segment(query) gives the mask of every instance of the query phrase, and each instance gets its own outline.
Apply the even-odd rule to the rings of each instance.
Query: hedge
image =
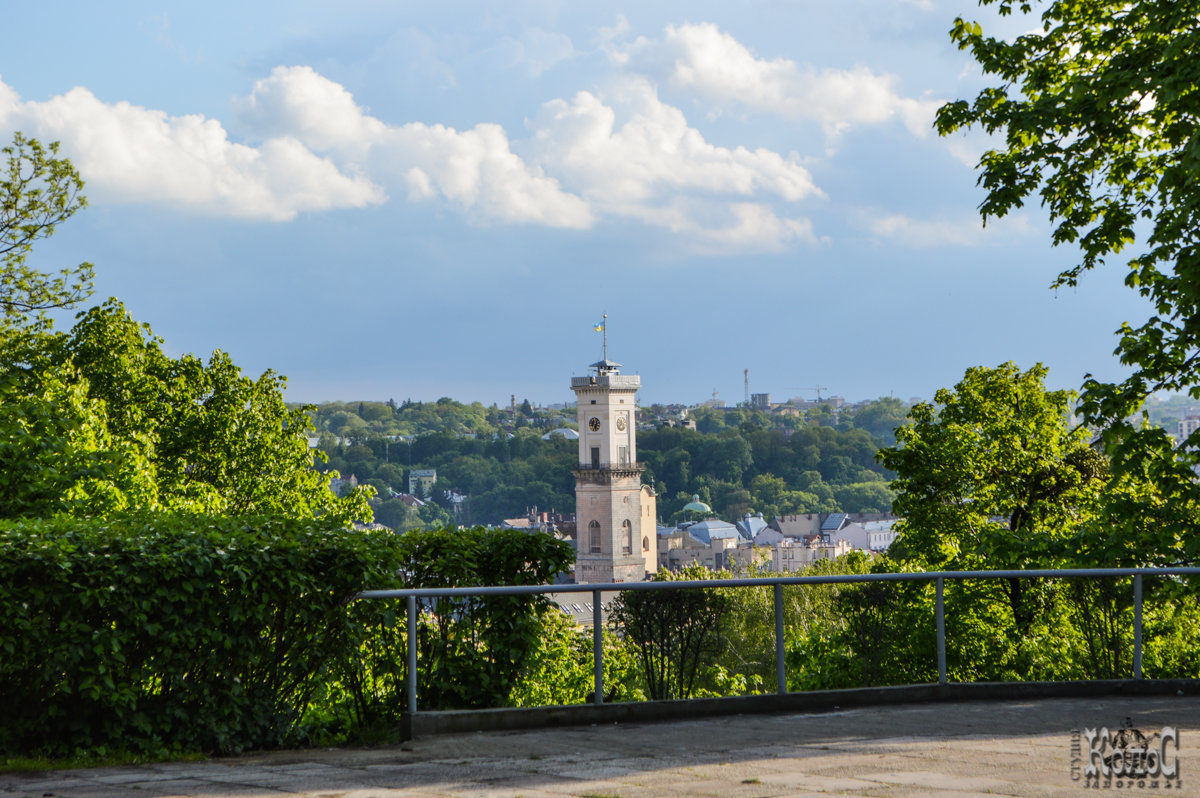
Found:
[[[188,750],[226,752],[294,743],[301,717],[333,665],[350,661],[363,643],[361,628],[348,620],[348,598],[364,587],[397,587],[397,538],[389,533],[351,531],[330,523],[273,518],[215,518],[144,516],[119,519],[0,522],[0,708],[0,750],[9,753],[63,754],[108,748],[139,751]]]

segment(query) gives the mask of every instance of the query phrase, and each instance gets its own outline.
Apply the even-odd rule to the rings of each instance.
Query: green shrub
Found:
[[[539,651],[546,632],[546,614],[558,612],[544,595],[447,597],[422,600],[418,631],[418,696],[420,709],[485,708],[511,705],[517,700],[512,691],[538,664]],[[512,585],[539,585],[551,583],[569,567],[574,555],[570,545],[547,534],[476,527],[467,529],[411,531],[398,537],[401,577],[406,587],[466,587]],[[365,628],[371,629],[372,649],[360,664],[371,671],[345,681],[385,688],[383,693],[359,701],[360,705],[381,704],[395,716],[399,698],[389,691],[399,687],[399,672],[393,663],[404,660],[403,602],[371,601],[358,617]]]
[[[0,600],[6,608],[0,627],[0,705],[6,708],[0,727],[0,751],[59,754],[110,748],[146,751],[178,750],[231,751],[295,741],[311,695],[320,687],[330,664],[348,658],[361,644],[361,632],[347,620],[348,599],[365,586],[388,587],[395,585],[396,539],[390,533],[356,532],[328,522],[269,518],[216,518],[144,516],[96,521],[65,519],[0,523]]]

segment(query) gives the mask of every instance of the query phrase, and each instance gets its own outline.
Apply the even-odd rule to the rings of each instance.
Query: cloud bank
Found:
[[[105,102],[81,86],[43,102],[25,101],[0,79],[0,127],[60,141],[87,181],[93,201],[164,204],[191,213],[283,222],[302,214],[391,203],[443,207],[478,225],[525,225],[585,230],[632,221],[676,235],[684,247],[703,252],[770,251],[820,241],[801,208],[826,197],[797,153],[709,142],[680,109],[660,99],[659,86],[669,86],[708,104],[714,114],[732,108],[818,124],[830,141],[849,128],[899,121],[912,135],[926,135],[937,102],[900,95],[895,78],[860,67],[847,70],[813,68],[783,58],[763,59],[712,23],[666,26],[660,38],[620,43],[621,26],[605,34],[603,47],[616,71],[597,86],[545,102],[528,117],[522,139],[486,120],[465,130],[427,121],[389,122],[368,113],[346,87],[303,65],[276,67],[231,104],[241,141],[234,141],[222,121],[198,115],[177,116],[125,102]],[[533,77],[579,55],[567,37],[535,29],[500,46]],[[922,237],[896,218],[871,232],[888,237]]]
[[[786,157],[770,150],[720,147],[707,142],[678,109],[662,102],[649,80],[634,77],[618,81],[610,92],[579,92],[574,98],[550,100],[529,123],[529,137],[514,143],[501,126],[485,122],[465,130],[420,122],[391,125],[367,113],[345,87],[304,66],[278,67],[233,104],[236,118],[249,135],[244,143],[234,142],[220,121],[196,115],[173,116],[125,102],[105,103],[81,87],[44,102],[24,102],[0,80],[0,126],[60,141],[85,176],[94,200],[157,203],[223,216],[287,222],[301,213],[379,204],[390,200],[441,204],[461,212],[476,224],[525,224],[581,230],[615,220],[632,220],[687,236],[709,250],[776,249],[814,238],[808,220],[777,213],[774,206],[821,195],[795,153]]]

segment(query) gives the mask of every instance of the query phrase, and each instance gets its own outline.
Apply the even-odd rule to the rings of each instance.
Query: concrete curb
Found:
[[[1120,679],[1078,681],[926,684],[681,700],[551,706],[547,707],[418,712],[402,719],[400,730],[405,739],[480,731],[501,731],[598,724],[677,720],[741,714],[814,713],[856,707],[953,701],[1017,700],[1111,696],[1200,695],[1200,679]]]

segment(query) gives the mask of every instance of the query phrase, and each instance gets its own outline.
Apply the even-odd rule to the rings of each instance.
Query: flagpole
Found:
[[[606,312],[603,316],[602,324],[603,344],[603,361],[607,362],[607,315]]]

